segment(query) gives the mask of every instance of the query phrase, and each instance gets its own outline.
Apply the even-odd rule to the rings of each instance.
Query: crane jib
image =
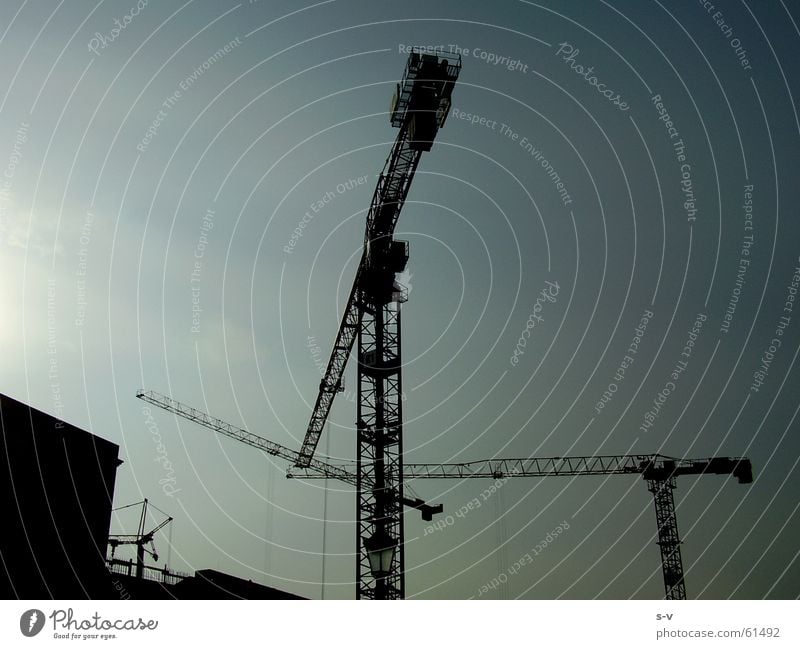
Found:
[[[653,495],[658,529],[658,543],[661,553],[666,599],[685,599],[686,595],[673,493],[677,477],[686,475],[731,474],[743,485],[753,481],[751,461],[746,457],[718,457],[698,459],[675,458],[657,454],[652,455],[635,455],[494,459],[457,463],[404,463],[400,489],[395,491],[395,512],[402,505],[418,509],[426,521],[443,510],[441,505],[431,506],[419,498],[407,498],[402,495],[402,482],[415,479],[460,479],[470,478],[504,480],[511,478],[539,478],[557,476],[595,476],[640,474]],[[299,456],[296,451],[229,424],[158,393],[138,391],[136,397],[217,432],[294,463]],[[326,463],[313,458],[307,467],[290,469],[286,477],[306,479],[334,478],[359,488],[359,466]],[[119,537],[109,541],[112,546],[141,540],[141,536]]]

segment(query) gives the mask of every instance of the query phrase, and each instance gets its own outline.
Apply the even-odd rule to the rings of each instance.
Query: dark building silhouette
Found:
[[[152,567],[145,568],[143,578],[136,578],[134,561],[107,561],[108,542],[118,458],[119,446],[0,393],[0,511],[3,517],[0,538],[0,599],[303,599],[295,595],[213,570],[199,570],[192,576]]]
[[[195,572],[194,576],[181,581],[173,587],[173,592],[178,599],[255,599],[259,600],[270,599],[305,599],[298,596],[211,569],[203,569]]]
[[[144,578],[136,578],[135,573],[135,563],[116,560],[111,563],[111,576],[113,589],[117,597],[124,599],[170,599],[193,600],[216,599],[244,599],[263,600],[286,599],[306,599],[299,596],[210,569],[199,570],[192,576],[148,566],[144,571]]]
[[[119,448],[114,444],[4,395],[0,395],[0,505],[3,517],[3,531],[0,535],[0,594],[3,598],[46,599],[73,599],[114,597],[105,563]]]

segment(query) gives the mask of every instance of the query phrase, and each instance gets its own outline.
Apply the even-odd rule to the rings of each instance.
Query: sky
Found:
[[[663,453],[675,457],[746,456],[752,460],[756,480],[745,486],[726,476],[680,477],[675,495],[689,598],[794,598],[798,597],[800,325],[800,228],[797,217],[800,128],[796,59],[800,14],[792,3],[725,0],[673,3],[654,0],[370,2],[362,0],[228,2],[224,1],[55,3],[33,0],[0,6],[0,245],[2,392],[121,445],[114,506],[147,498],[175,520],[155,537],[160,556],[173,570],[217,569],[307,597],[353,598],[355,497],[347,485],[285,480],[286,463],[140,402],[137,389],[155,390],[286,446],[299,449],[360,255],[366,210],[397,131],[389,124],[390,103],[412,45],[461,55],[462,70],[453,94],[453,109],[431,152],[424,153],[395,234],[411,243],[403,315],[404,442],[406,462],[449,462],[499,458]],[[406,592],[412,598],[663,598],[652,498],[638,475],[567,478],[412,482],[418,495],[446,509],[433,526],[411,510],[406,516]],[[344,463],[355,458],[355,370],[350,366],[318,451]],[[127,509],[113,519],[112,533],[132,531],[137,522]]]

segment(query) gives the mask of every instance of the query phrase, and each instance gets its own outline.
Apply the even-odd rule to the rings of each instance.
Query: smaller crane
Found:
[[[146,497],[144,500],[117,508],[116,511],[139,505],[142,507],[138,529],[138,533],[134,535],[110,535],[109,542],[111,549],[111,559],[113,560],[117,545],[136,545],[137,549],[136,556],[136,578],[142,579],[144,571],[144,557],[145,553],[149,554],[156,563],[158,558],[153,539],[155,534],[174,519],[152,505],[151,506],[167,517],[149,532],[145,532],[147,508],[149,503]]]
[[[673,600],[687,599],[680,546],[682,542],[679,535],[673,491],[677,486],[676,477],[696,475],[733,475],[740,484],[751,484],[753,479],[750,459],[739,457],[717,457],[696,459],[674,458],[658,454],[648,455],[635,455],[494,459],[456,463],[407,463],[404,468],[404,479],[452,479],[481,478],[485,479],[536,478],[565,476],[641,475],[653,495],[665,588],[665,599]],[[315,472],[292,467],[286,477],[314,479],[319,477]],[[353,471],[351,465],[340,465],[341,470]]]
[[[532,478],[559,476],[590,476],[632,474],[640,474],[653,495],[665,590],[665,600],[686,600],[686,591],[673,491],[677,486],[677,476],[733,475],[740,484],[750,484],[753,480],[752,466],[749,459],[741,457],[718,457],[695,459],[676,458],[656,454],[648,455],[499,459],[443,464],[405,464],[405,478],[436,478],[441,479],[525,477]]]

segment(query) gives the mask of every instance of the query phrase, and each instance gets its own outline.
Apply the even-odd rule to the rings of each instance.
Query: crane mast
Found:
[[[412,52],[395,94],[390,118],[392,125],[400,129],[377,184],[367,216],[362,256],[296,464],[301,469],[310,465],[336,393],[341,391],[343,372],[357,337],[357,415],[356,419],[357,481],[357,543],[356,598],[361,599],[403,599],[404,593],[402,426],[401,339],[400,303],[407,301],[405,291],[395,280],[396,274],[404,271],[409,255],[407,241],[394,240],[394,230],[423,152],[430,150],[439,128],[443,126],[449,112],[453,87],[460,71],[460,57]]]
[[[677,486],[675,478],[671,477],[663,480],[647,480],[648,490],[653,494],[658,534],[658,542],[662,563],[662,570],[665,588],[665,600],[686,600],[686,593],[680,544],[674,500],[674,490]]]

